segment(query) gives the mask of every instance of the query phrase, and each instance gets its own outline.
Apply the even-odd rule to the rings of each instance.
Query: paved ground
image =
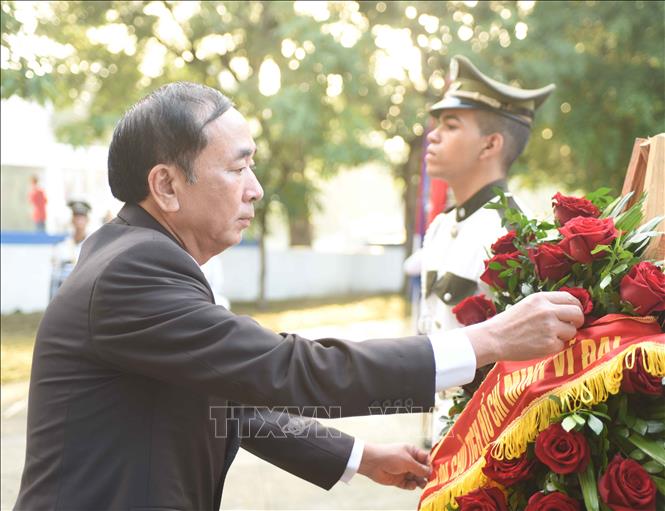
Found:
[[[25,443],[26,411],[28,388],[27,382],[15,383],[2,386],[1,393],[2,432],[1,437],[1,504],[2,510],[11,509],[16,497],[25,455]]]
[[[326,510],[409,510],[416,509],[419,491],[410,492],[378,485],[363,476],[356,476],[349,485],[340,482],[330,491],[326,492],[281,470],[246,452],[241,450],[228,474],[221,509],[252,510],[256,509],[285,510],[321,509]],[[2,386],[1,501],[1,510],[11,509],[16,497],[25,454],[25,435],[27,392],[27,383],[16,383]],[[395,416],[340,419],[326,422],[339,429],[363,439],[381,443],[400,442],[419,444],[421,439],[421,414]],[[399,320],[393,321],[366,322],[307,330],[299,333],[311,338],[335,336],[355,340],[377,337],[390,337],[409,333],[407,324]]]

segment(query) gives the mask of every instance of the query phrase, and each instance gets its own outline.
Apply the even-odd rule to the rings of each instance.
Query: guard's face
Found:
[[[478,157],[482,151],[485,141],[478,127],[475,116],[472,110],[460,109],[442,110],[437,127],[429,133],[427,137],[428,143],[426,157],[426,169],[429,176],[453,181],[467,178],[477,165]]]
[[[88,216],[86,215],[77,214],[73,214],[72,219],[72,224],[76,230],[84,231],[86,229],[88,222]]]
[[[209,142],[193,164],[197,182],[183,186],[185,193],[179,197],[180,207],[180,214],[187,218],[188,230],[193,233],[197,243],[205,252],[213,254],[218,253],[240,242],[242,237],[242,232],[249,226],[254,214],[254,201],[262,199],[263,191],[251,167],[255,164],[253,158],[256,148],[247,123],[242,115],[236,109],[230,109],[204,129]]]

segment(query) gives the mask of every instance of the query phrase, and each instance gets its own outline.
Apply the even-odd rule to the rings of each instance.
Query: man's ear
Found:
[[[504,145],[504,138],[502,134],[498,133],[493,133],[485,137],[485,144],[480,153],[479,158],[483,159],[487,159],[492,157],[497,156],[501,157]]]
[[[156,205],[164,212],[177,212],[180,208],[178,197],[176,190],[178,188],[177,181],[180,175],[180,171],[173,165],[158,164],[149,171],[147,182],[148,182],[149,192]]]

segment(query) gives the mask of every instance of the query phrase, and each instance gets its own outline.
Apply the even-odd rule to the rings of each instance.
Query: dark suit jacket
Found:
[[[422,337],[352,343],[334,339],[311,341],[293,335],[272,333],[248,317],[237,316],[214,303],[212,292],[198,265],[149,214],[137,205],[126,205],[114,221],[103,226],[85,242],[78,264],[47,309],[37,334],[30,385],[26,462],[16,509],[88,509],[218,509],[225,475],[238,447],[238,428],[248,432],[242,445],[260,456],[322,487],[331,487],[343,473],[353,441],[351,437],[321,438],[322,425],[300,435],[283,425],[290,420],[280,413],[264,414],[266,427],[259,427],[260,421],[249,422],[242,411],[233,412],[242,420],[225,422],[234,403],[272,407],[332,406],[340,416],[367,415],[371,406],[431,407],[434,393],[434,364],[430,341]],[[255,430],[290,431],[289,439],[258,438]],[[313,416],[315,407],[302,412]]]

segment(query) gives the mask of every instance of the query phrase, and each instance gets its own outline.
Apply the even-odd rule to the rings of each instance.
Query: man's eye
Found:
[[[230,172],[241,174],[245,169],[249,169],[253,172],[255,172],[256,168],[256,166],[254,165],[249,166],[245,165],[245,166],[235,169],[230,170]]]

